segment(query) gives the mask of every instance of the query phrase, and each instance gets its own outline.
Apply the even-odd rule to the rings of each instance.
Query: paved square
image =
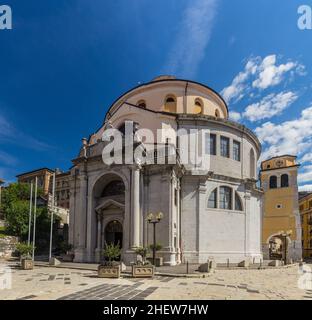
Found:
[[[305,290],[299,289],[297,284],[299,277],[297,265],[288,268],[278,269],[252,270],[219,270],[206,278],[189,278],[156,276],[152,279],[136,279],[128,277],[117,279],[105,279],[97,277],[97,273],[93,271],[46,267],[37,267],[33,270],[20,270],[15,264],[11,264],[12,272],[12,288],[0,290],[0,300],[45,300],[49,299],[68,300],[147,300],[154,299],[159,300],[174,299],[178,300],[189,299],[206,299],[210,300],[239,299],[275,299],[282,300],[297,299],[312,300],[312,290]]]

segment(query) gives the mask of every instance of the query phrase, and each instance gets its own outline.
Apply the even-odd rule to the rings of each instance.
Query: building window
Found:
[[[235,191],[235,210],[238,211],[243,211],[242,204],[242,202],[240,197]]]
[[[203,101],[202,103],[201,99],[197,98],[195,100],[195,104],[193,112],[196,114],[201,114],[203,111]]]
[[[146,104],[145,100],[140,100],[137,102],[137,106],[141,108],[145,108],[144,109],[146,108]]]
[[[222,187],[220,187],[220,208],[223,209],[232,210],[232,189],[228,187],[224,186]]]
[[[289,176],[287,174],[283,174],[281,177],[281,185],[282,189],[284,187],[289,187]]]
[[[176,99],[175,97],[170,95],[171,96],[167,96],[165,100],[165,104],[164,109],[166,112],[175,113],[176,113],[176,108],[177,106]]]
[[[309,202],[309,209],[311,209],[312,207],[312,200],[310,201]]]
[[[123,195],[125,191],[125,187],[123,181],[112,181],[108,183],[103,190],[103,191],[101,196],[103,197],[119,195]]]
[[[269,186],[270,184],[270,189],[274,189],[277,188],[277,177],[275,176],[271,176],[270,179]]]
[[[206,154],[215,155],[216,155],[216,136],[217,135],[213,134],[206,133],[205,136],[205,150]]]
[[[256,172],[256,165],[255,154],[253,148],[252,149],[251,147],[249,156],[250,164],[250,178],[255,178]]]
[[[216,109],[215,112],[215,116],[216,118],[220,118],[220,113],[218,109]]]
[[[208,201],[208,208],[217,208],[217,188],[213,190],[210,195]]]
[[[302,211],[304,210],[304,205],[300,205],[299,210]]]
[[[230,153],[229,150],[230,141],[229,138],[221,136],[220,146],[221,152],[221,156],[229,158]]]
[[[282,207],[282,205],[281,204],[277,204],[276,207],[277,209],[281,209]]]
[[[236,141],[233,141],[233,159],[237,161],[240,161],[241,160],[240,149],[240,142]]]

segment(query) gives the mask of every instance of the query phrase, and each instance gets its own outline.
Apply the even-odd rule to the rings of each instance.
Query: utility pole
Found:
[[[36,176],[35,181],[35,187],[34,204],[34,215],[33,232],[33,243],[32,258],[34,262],[35,243],[36,237],[36,219],[37,203],[37,191],[38,179]]]
[[[52,251],[53,233],[53,221],[55,206],[55,188],[56,172],[54,172],[53,175],[52,195],[51,208],[51,217],[50,234],[50,240],[49,257],[49,261],[51,260],[52,256]]]
[[[31,230],[32,214],[32,207],[33,191],[33,184],[31,181],[30,195],[30,199],[29,216],[29,220],[28,225],[29,223],[28,230],[28,240],[27,244],[30,245],[31,235]]]

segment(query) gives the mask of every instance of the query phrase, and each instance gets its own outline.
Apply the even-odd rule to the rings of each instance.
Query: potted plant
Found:
[[[72,262],[74,258],[74,254],[72,250],[73,250],[73,246],[64,241],[60,245],[61,257],[62,261],[67,262]]]
[[[25,270],[29,270],[33,269],[34,264],[31,256],[32,250],[33,250],[32,245],[25,243],[21,243],[21,242],[17,244],[16,249],[20,256],[21,266],[22,269]]]
[[[136,264],[132,266],[132,276],[135,277],[153,277],[154,273],[154,266],[146,259],[147,255],[149,252],[149,248],[147,247],[137,247],[135,251],[136,255],[137,255],[141,256],[142,260],[140,261],[137,260]]]
[[[158,267],[162,266],[163,264],[163,257],[157,257],[156,255],[155,262],[155,266]],[[159,243],[157,243],[155,247],[155,249],[156,253],[162,249],[162,245]],[[153,264],[153,258],[149,256],[147,259],[149,262]],[[154,248],[154,246],[155,245],[151,244],[149,246],[151,252],[153,252]]]
[[[114,243],[109,244],[105,243],[104,249],[103,251],[104,257],[108,259],[109,260],[104,260],[98,267],[98,277],[107,278],[119,278],[120,276],[121,270],[120,263],[116,260],[120,257],[121,253],[121,248],[120,250],[119,242],[116,246]]]

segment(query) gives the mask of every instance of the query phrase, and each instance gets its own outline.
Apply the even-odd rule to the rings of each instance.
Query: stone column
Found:
[[[102,223],[102,218],[99,214],[98,216],[97,223],[97,249],[101,249],[101,239]]]
[[[138,247],[140,244],[140,167],[136,166],[132,168],[132,222],[131,243],[132,248]]]
[[[102,242],[101,244],[102,236],[102,222],[103,220],[101,215],[99,213],[97,216],[97,236],[95,254],[95,260],[98,262],[100,262],[101,258]]]

